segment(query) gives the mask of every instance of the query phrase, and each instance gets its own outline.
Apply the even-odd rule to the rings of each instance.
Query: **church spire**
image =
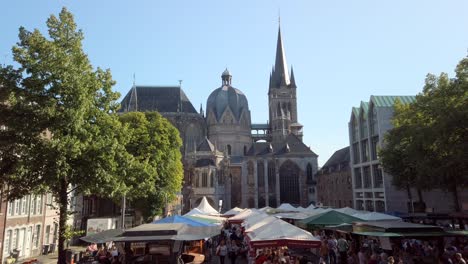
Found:
[[[274,70],[272,73],[272,77],[274,84],[278,88],[282,86],[288,86],[290,83],[289,74],[288,74],[286,58],[284,50],[280,26],[278,29],[278,35],[276,53],[275,63]]]
[[[292,64],[291,66],[291,71],[290,86],[292,88],[297,88],[295,81],[295,79]]]

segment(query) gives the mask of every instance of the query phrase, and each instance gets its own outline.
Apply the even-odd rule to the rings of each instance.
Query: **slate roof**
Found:
[[[311,155],[318,156],[314,152],[301,141],[297,136],[293,134],[289,134],[286,139],[279,143],[259,142],[255,142],[251,147],[247,153],[247,156],[255,156],[272,154],[276,155],[295,154]]]
[[[215,166],[215,164],[213,160],[212,159],[208,159],[204,158],[205,159],[198,159],[196,162],[195,167],[199,168],[200,167]]]
[[[380,107],[393,107],[394,104],[397,98],[401,103],[405,104],[408,104],[413,102],[416,100],[416,96],[371,96],[370,100],[375,106]]]
[[[343,148],[334,152],[334,153],[323,166],[322,169],[332,166],[334,166],[345,163],[349,163],[350,162],[350,158],[349,147],[350,146]]]
[[[198,113],[180,86],[142,86],[138,85],[131,88],[124,98],[121,103],[121,108],[119,112],[139,111],[143,112],[147,111],[170,112]]]
[[[210,142],[208,138],[204,137],[206,138],[198,145],[197,150],[198,151],[204,151],[213,152],[215,150],[215,146]]]

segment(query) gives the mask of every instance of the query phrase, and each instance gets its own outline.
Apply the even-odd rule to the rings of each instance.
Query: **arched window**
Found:
[[[227,151],[228,155],[231,155],[231,145],[227,145]]]
[[[207,184],[208,178],[208,174],[207,172],[203,172],[202,175],[202,187],[207,187],[208,183]]]
[[[287,159],[281,166],[279,170],[280,176],[280,183],[281,203],[300,204],[299,176],[300,168],[293,162]]]
[[[312,165],[309,163],[308,163],[306,168],[307,182],[309,184],[313,183],[313,172]]]
[[[214,180],[215,172],[216,172],[214,169],[212,172],[211,170],[210,177],[210,187],[213,188],[214,186]]]
[[[247,146],[244,145],[244,149],[243,147],[244,151],[244,155],[247,155]]]
[[[247,164],[247,184],[251,186],[254,185],[254,165],[252,161],[249,161]]]
[[[218,184],[220,185],[224,185],[224,172],[222,168],[220,171],[219,169],[218,176]]]

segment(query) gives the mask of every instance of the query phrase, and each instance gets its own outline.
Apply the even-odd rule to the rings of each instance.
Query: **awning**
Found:
[[[99,233],[93,234],[88,236],[82,237],[79,239],[85,242],[91,243],[95,243],[100,244],[112,241],[114,241],[115,238],[123,233],[123,229],[109,229],[111,230],[106,230]]]

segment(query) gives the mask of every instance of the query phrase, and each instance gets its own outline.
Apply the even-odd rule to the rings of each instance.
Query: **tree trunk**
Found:
[[[414,213],[414,207],[412,195],[411,188],[409,184],[408,183],[406,187],[408,199],[408,212],[410,213]]]
[[[422,193],[422,190],[418,188],[417,187],[417,192],[419,203],[423,203],[424,201]]]
[[[59,195],[59,231],[58,254],[58,264],[66,264],[66,232],[68,216],[68,184],[66,179],[61,179]]]

